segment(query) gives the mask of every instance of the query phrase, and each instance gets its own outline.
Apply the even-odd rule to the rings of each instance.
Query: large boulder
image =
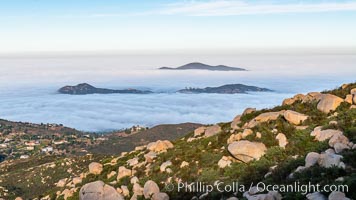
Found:
[[[65,179],[60,179],[56,184],[57,187],[65,187],[67,182],[67,178],[63,178]]]
[[[194,137],[200,136],[203,135],[206,129],[206,128],[207,127],[203,126],[201,127],[200,127],[194,130]]]
[[[266,146],[262,143],[256,142],[252,142],[245,140],[240,140],[242,141],[237,141],[232,143],[228,146],[228,150],[233,156],[236,159],[246,163],[251,161],[253,160],[257,160],[264,155],[266,150],[267,150]]]
[[[315,139],[318,141],[323,141],[327,140],[331,138],[335,135],[341,135],[342,133],[341,131],[332,129],[322,130],[321,131],[321,127],[316,127],[312,133],[311,131],[311,136],[315,136]]]
[[[67,189],[66,189],[62,191],[61,195],[63,195],[63,198],[66,200],[70,197],[72,197],[74,193],[74,188],[70,189],[71,190]]]
[[[304,98],[302,102],[305,103],[305,102],[316,101],[320,101],[322,97],[323,94],[319,92],[311,92],[307,94],[305,98]]]
[[[319,166],[325,167],[326,168],[330,168],[334,166],[337,167],[344,168],[345,166],[345,164],[340,160],[344,157],[343,156],[336,154],[332,153],[328,153],[326,152],[321,154],[320,153],[320,157],[318,161]]]
[[[166,150],[174,147],[172,143],[170,141],[166,140],[163,141],[159,140],[158,141],[149,143],[147,146],[147,149],[154,152],[161,152],[166,151]]]
[[[296,100],[293,98],[286,98],[288,99],[284,99],[282,103],[282,105],[293,105],[291,104],[295,103]]]
[[[333,191],[333,193],[332,191],[328,197],[328,200],[350,200],[350,199],[346,197],[346,195],[342,192],[337,191]]]
[[[89,164],[89,173],[97,175],[101,174],[101,173],[103,169],[103,165],[99,163],[95,162],[93,162]]]
[[[231,144],[232,142],[241,140],[242,138],[242,133],[237,133],[239,134],[234,134],[230,135],[230,136],[227,141],[227,144]]]
[[[350,90],[350,94],[355,95],[356,95],[356,88],[354,88]]]
[[[107,178],[110,179],[110,178],[115,176],[117,173],[116,171],[111,171],[111,172],[107,174]]]
[[[344,150],[346,149],[350,149],[351,148],[347,145],[342,143],[336,143],[334,146],[335,151],[336,153],[340,153]]]
[[[250,114],[256,111],[256,108],[246,108],[243,113],[242,116],[249,114]]]
[[[78,177],[74,177],[72,181],[74,185],[76,185],[82,183],[82,178]]]
[[[136,183],[133,184],[133,190],[132,188],[133,193],[139,196],[143,195],[143,189],[140,184]]]
[[[223,156],[218,162],[219,169],[220,168],[224,168],[230,166],[232,162],[230,158],[226,156]]]
[[[220,126],[218,125],[212,125],[214,126],[210,126],[206,128],[205,132],[204,137],[210,137],[215,135],[221,132],[222,130]]]
[[[306,168],[313,166],[318,163],[318,162],[320,158],[320,154],[315,152],[309,152],[306,157],[305,160],[305,167],[308,167]]]
[[[291,110],[288,110],[284,112],[284,118],[290,123],[296,125],[298,125],[305,121],[307,118],[308,120],[308,116]]]
[[[342,84],[341,88],[343,89],[347,89],[345,88],[349,87],[350,84],[345,83],[347,84]]]
[[[291,105],[297,101],[300,101],[304,103],[306,102],[310,102],[315,100],[319,101],[321,98],[322,94],[319,92],[311,92],[306,95],[300,94],[298,94],[291,98],[285,99],[282,104],[283,105]]]
[[[133,166],[137,165],[139,163],[139,159],[140,158],[137,157],[127,160],[127,164],[132,167]]]
[[[334,95],[328,94],[323,94],[318,104],[317,105],[317,109],[325,113],[328,113],[332,111],[336,110],[336,109],[344,100],[341,98]]]
[[[284,99],[282,105],[291,105],[297,101],[300,101],[304,99],[305,97],[306,96],[302,94],[298,94],[293,97],[291,98]]]
[[[163,172],[165,172],[167,167],[171,166],[172,164],[172,162],[171,161],[167,161],[163,163],[162,163],[160,167],[160,171]]]
[[[252,134],[253,134],[253,131],[250,129],[244,129],[244,130],[241,135],[242,139],[243,139]]]
[[[288,143],[288,141],[286,137],[283,133],[279,133],[276,137],[277,141],[278,139],[279,147],[284,148],[285,148],[285,147]]]
[[[127,186],[123,185],[121,187],[122,195],[126,197],[129,196],[130,192]]]
[[[350,95],[346,95],[345,102],[350,103],[348,104],[353,104],[353,95],[349,94]]]
[[[189,163],[185,161],[183,161],[180,166],[180,168],[188,167],[189,165]]]
[[[266,194],[250,194],[250,192],[246,192],[243,194],[243,198],[244,197],[248,200],[282,200],[282,195],[275,191],[270,191]]]
[[[158,186],[154,181],[150,180],[146,182],[143,189],[143,194],[146,199],[148,199],[152,197],[154,195],[160,193],[160,190]]]
[[[345,144],[343,145],[348,145],[349,143],[349,139],[344,135],[343,135],[341,131],[337,134],[335,134],[330,138],[329,142],[329,146],[331,147],[334,147],[335,144],[340,143]]]
[[[259,115],[250,121],[247,125],[248,128],[252,128],[259,124],[260,123],[275,120],[277,120],[279,116],[283,115],[285,111],[283,110],[284,111],[274,112],[269,112],[263,113]]]
[[[131,176],[132,174],[132,170],[128,169],[123,166],[120,166],[118,170],[118,174],[117,178],[118,182],[121,178],[128,176]]]
[[[153,162],[153,161],[157,156],[157,154],[155,152],[151,151],[146,154],[144,156],[146,162],[149,163]]]
[[[169,196],[165,193],[159,192],[161,193],[157,193],[153,195],[152,200],[169,200]]]
[[[327,200],[327,199],[324,195],[319,192],[316,192],[308,194],[307,193],[306,198],[309,200]]]
[[[123,196],[118,193],[113,187],[105,184],[101,181],[97,181],[89,183],[86,184],[80,189],[79,194],[79,200],[124,200]]]
[[[241,123],[241,119],[240,121],[241,117],[241,115],[237,115],[233,120],[231,124],[232,125],[230,125],[233,130],[239,129],[241,128],[237,125]]]

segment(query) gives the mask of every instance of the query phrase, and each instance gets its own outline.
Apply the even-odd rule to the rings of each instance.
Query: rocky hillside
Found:
[[[282,105],[271,109],[258,110],[249,108],[234,118],[231,122],[199,127],[194,131],[176,141],[158,140],[147,145],[136,147],[134,151],[124,152],[119,155],[102,157],[92,156],[69,158],[58,158],[53,161],[37,161],[38,164],[28,163],[21,169],[18,163],[1,164],[0,183],[4,190],[0,194],[7,199],[14,199],[15,197],[45,199],[79,199],[83,200],[106,199],[151,199],[155,200],[178,199],[225,199],[234,200],[238,199],[257,200],[306,199],[314,200],[319,199],[339,200],[356,199],[356,89],[356,83],[343,85],[335,90],[294,95],[294,97],[284,100]],[[318,185],[322,188],[334,185],[334,189],[316,191],[312,189],[293,191],[281,189],[281,186],[294,185]],[[275,191],[267,191],[262,184],[280,186],[278,190],[273,187]],[[194,184],[187,189],[177,190],[186,182]],[[227,186],[235,186],[243,189],[233,190]],[[193,185],[198,181],[201,185]],[[209,189],[209,184],[214,190]]]
[[[92,146],[88,148],[89,152],[96,154],[116,155],[120,153],[125,151],[129,151],[134,150],[136,146],[140,146],[148,144],[150,142],[155,141],[160,139],[163,140],[174,140],[180,138],[193,130],[202,124],[190,123],[183,123],[181,124],[170,124],[158,125],[143,131],[141,131],[135,134],[131,134],[125,137],[121,137],[114,133],[105,135],[106,140],[97,145]]]

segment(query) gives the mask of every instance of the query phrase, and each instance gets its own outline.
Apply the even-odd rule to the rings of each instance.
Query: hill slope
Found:
[[[151,142],[158,140],[174,140],[183,136],[197,128],[202,124],[188,123],[184,123],[182,124],[168,124],[155,126],[147,130],[141,131],[135,134],[124,137],[118,137],[115,133],[105,136],[109,139],[97,145],[96,145],[89,148],[89,151],[93,153],[102,154],[116,155],[122,152],[135,150],[133,149],[138,146],[146,145]]]
[[[110,196],[114,199],[232,199],[305,199],[348,199],[345,197],[356,199],[356,167],[356,82],[330,91],[308,93],[304,95],[300,94],[285,100],[282,105],[274,108],[261,110],[249,109],[234,118],[232,122],[204,126],[175,141],[157,141],[120,155],[99,157],[70,159],[58,157],[51,169],[52,174],[42,165],[31,164],[25,169],[12,167],[13,163],[7,163],[0,177],[0,184],[8,190],[7,197],[12,198],[19,196],[29,198],[40,197],[37,192],[29,193],[34,186],[41,189],[41,196],[63,199],[103,199],[102,196]],[[319,185],[323,190],[332,184],[335,188],[318,192],[308,189],[295,191],[283,190],[281,186],[297,185]],[[185,189],[178,191],[185,182],[192,183],[201,182],[193,190]],[[261,186],[271,184],[280,186],[278,191],[266,191]],[[233,191],[228,187],[238,182],[238,190]],[[49,181],[40,179],[48,176],[54,178]],[[88,160],[95,161],[85,168]],[[249,191],[249,187],[259,185],[261,190],[254,187]],[[56,178],[58,182],[55,188],[52,184]],[[216,190],[208,191],[210,185]],[[63,174],[58,173],[60,169],[64,170]],[[39,177],[32,176],[36,171]]]

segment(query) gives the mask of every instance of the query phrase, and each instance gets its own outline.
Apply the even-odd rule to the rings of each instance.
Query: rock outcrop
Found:
[[[341,131],[337,130],[329,129],[325,130],[321,130],[321,127],[316,127],[312,133],[311,131],[311,136],[315,136],[315,139],[318,141],[322,141],[320,142],[327,140],[331,138],[335,135],[341,135],[342,133]]]
[[[253,160],[257,160],[264,155],[266,150],[267,150],[266,146],[262,143],[255,142],[251,142],[246,140],[242,140],[240,141],[235,142],[231,143],[228,147],[228,150],[232,156],[238,160],[246,163],[251,161]]]
[[[291,98],[288,98],[283,101],[282,105],[291,105],[298,101],[301,101],[302,103],[314,101],[319,101],[321,98],[322,94],[318,92],[311,92],[306,95],[302,94],[298,94]]]
[[[123,196],[122,196],[111,186],[104,184],[104,182],[100,181],[96,181],[94,182],[88,183],[86,184],[80,189],[79,194],[79,200],[124,200]]]
[[[244,116],[248,114],[250,114],[254,112],[256,112],[256,108],[246,108],[243,112],[242,116]]]
[[[307,193],[306,198],[309,200],[327,200],[327,199],[324,195],[319,192],[316,192],[308,194]]]
[[[296,125],[298,125],[305,121],[307,118],[308,120],[308,116],[294,111],[288,110],[284,112],[284,118],[290,123]]]
[[[201,136],[203,135],[206,129],[206,128],[207,127],[203,126],[201,127],[200,127],[194,130],[194,137]]]
[[[151,151],[150,152],[144,155],[145,161],[148,163],[154,162],[153,161],[157,156],[157,154],[155,152]]]
[[[343,99],[334,95],[328,94],[323,94],[321,97],[321,99],[318,104],[317,107],[317,109],[325,113],[328,113],[332,111],[335,111],[338,106],[344,101]]]
[[[166,172],[167,168],[168,167],[172,165],[172,162],[171,161],[167,161],[163,163],[162,163],[160,167],[160,171],[162,172]]]
[[[103,169],[103,165],[99,163],[95,162],[93,162],[89,164],[89,173],[97,175],[101,174],[101,173]]]
[[[210,137],[215,135],[221,132],[221,127],[218,125],[213,125],[215,126],[210,126],[206,128],[204,135],[204,137]]]
[[[247,125],[248,128],[252,128],[259,124],[259,123],[266,122],[274,120],[277,120],[279,116],[283,115],[285,111],[283,110],[284,111],[274,112],[269,112],[263,113],[259,115],[250,121]]]
[[[320,158],[320,154],[315,152],[312,152],[308,153],[305,159],[305,167],[308,167],[306,168],[313,166],[318,163],[318,161]]]
[[[148,151],[149,150],[157,153],[165,151],[168,149],[170,149],[174,147],[172,143],[170,141],[166,140],[163,141],[159,140],[158,141],[149,143],[147,146]]]
[[[282,133],[279,133],[276,137],[277,141],[278,139],[279,147],[284,148],[285,148],[285,147],[288,143],[287,137]]]
[[[230,158],[226,156],[224,156],[219,160],[218,164],[219,168],[224,168],[230,166],[232,162]]]
[[[345,164],[340,160],[344,157],[342,156],[337,154],[325,152],[325,153],[320,154],[320,157],[318,161],[319,166],[326,167],[324,168],[329,168],[334,166],[336,167],[345,168]]]
[[[159,192],[161,193],[157,193],[153,195],[152,200],[169,200],[169,196],[165,193]]]
[[[350,200],[350,199],[346,197],[345,193],[337,191],[334,191],[330,193],[328,197],[328,200]]]
[[[160,193],[160,190],[158,186],[154,181],[150,180],[146,182],[143,189],[143,194],[146,199],[148,199],[152,197],[156,194]]]
[[[117,178],[118,182],[121,178],[128,176],[131,176],[132,174],[132,170],[125,168],[127,167],[121,166],[120,166],[118,170],[118,174]]]
[[[242,128],[237,125],[240,124],[241,122],[240,118],[241,120],[241,115],[236,115],[231,124],[231,129],[234,130]]]

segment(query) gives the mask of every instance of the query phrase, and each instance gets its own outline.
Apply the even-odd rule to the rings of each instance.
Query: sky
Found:
[[[290,49],[294,48],[337,49],[356,49],[356,1],[350,0],[314,0],[304,1],[288,0],[284,1],[268,0],[212,0],[208,1],[198,0],[153,0],[147,1],[125,0],[0,0],[0,53],[27,52],[92,51],[160,51],[182,50],[203,51],[209,50],[222,51],[230,51],[238,49]]]

